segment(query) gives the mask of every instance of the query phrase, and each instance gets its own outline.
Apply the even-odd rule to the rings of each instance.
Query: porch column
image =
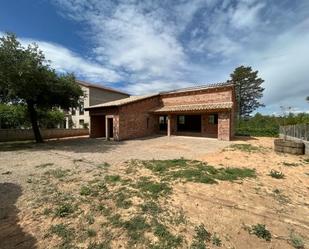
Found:
[[[109,136],[108,123],[108,116],[105,116],[105,132],[106,140],[109,140]]]
[[[231,138],[231,113],[229,112],[221,112],[219,113],[218,114],[218,139],[220,140],[224,140],[229,141]]]
[[[167,136],[169,136],[170,138],[171,134],[171,122],[172,116],[170,115],[168,115],[168,119],[167,122],[168,120],[167,125]]]

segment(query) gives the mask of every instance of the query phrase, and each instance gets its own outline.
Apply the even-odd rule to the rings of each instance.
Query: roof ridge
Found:
[[[189,91],[198,90],[202,90],[207,89],[220,87],[229,86],[235,84],[231,81],[228,81],[224,82],[212,83],[204,85],[199,85],[188,87],[176,89],[168,91],[163,91],[159,93],[161,94],[175,93],[180,92]]]
[[[91,87],[100,89],[114,92],[130,96],[131,95],[127,93],[119,90],[96,83],[92,83],[77,79],[75,81],[79,84],[84,86],[87,87]]]

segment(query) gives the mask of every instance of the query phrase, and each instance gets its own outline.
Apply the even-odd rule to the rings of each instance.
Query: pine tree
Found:
[[[240,66],[236,68],[230,76],[235,85],[236,97],[238,108],[237,112],[238,114],[238,120],[241,118],[245,118],[249,116],[253,111],[260,107],[264,107],[264,104],[260,103],[260,99],[262,98],[264,89],[261,85],[265,81],[258,77],[258,71],[253,71],[251,67]]]

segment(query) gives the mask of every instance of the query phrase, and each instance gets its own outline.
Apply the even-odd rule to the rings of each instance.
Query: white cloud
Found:
[[[79,55],[64,47],[58,44],[42,41],[24,38],[20,38],[22,45],[27,45],[31,43],[36,43],[39,47],[44,53],[47,60],[50,60],[51,66],[59,72],[70,72],[68,73],[74,72],[77,77],[86,78],[91,81],[108,82],[115,82],[121,80],[121,77],[116,71],[106,68],[102,65],[85,59]]]

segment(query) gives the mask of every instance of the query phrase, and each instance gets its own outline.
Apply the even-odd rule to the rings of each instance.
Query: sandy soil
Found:
[[[50,238],[44,237],[50,225],[59,222],[60,218],[42,217],[34,215],[37,195],[36,189],[40,189],[44,181],[34,181],[44,178],[47,170],[60,168],[64,170],[74,170],[75,175],[73,180],[65,183],[57,182],[56,186],[72,191],[91,178],[93,174],[97,174],[96,166],[105,162],[111,163],[109,173],[125,175],[126,169],[125,161],[132,159],[143,159],[141,160],[184,158],[205,161],[216,167],[226,167],[251,168],[256,170],[258,177],[231,182],[223,181],[218,184],[208,184],[185,182],[173,184],[173,190],[167,204],[174,209],[182,209],[190,224],[202,223],[212,232],[220,235],[222,242],[221,248],[235,248],[239,249],[254,248],[293,248],[290,241],[290,233],[299,234],[308,244],[309,224],[309,162],[305,161],[309,157],[274,153],[273,148],[273,138],[261,138],[241,139],[231,142],[223,142],[212,139],[179,137],[158,137],[140,140],[127,141],[118,143],[92,139],[75,139],[52,141],[39,146],[30,144],[0,145],[0,248],[53,248],[57,243],[50,243]],[[246,228],[257,223],[264,224],[271,231],[273,239],[270,243],[249,234]],[[255,145],[259,150],[250,152],[230,148],[229,145],[238,143]],[[272,169],[283,172],[286,178],[278,180],[268,175]],[[129,248],[123,243],[124,238],[114,239],[113,248]],[[140,170],[138,175],[147,174],[147,170]],[[192,228],[188,228],[188,237],[192,236]],[[217,248],[211,244],[209,248]]]

